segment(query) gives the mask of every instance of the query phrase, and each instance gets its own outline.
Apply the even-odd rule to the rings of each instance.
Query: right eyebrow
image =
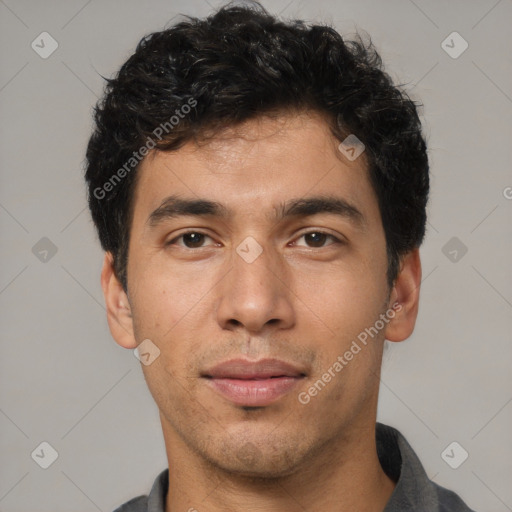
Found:
[[[184,199],[175,195],[171,195],[163,200],[159,207],[154,210],[149,216],[146,222],[152,227],[156,226],[167,219],[185,215],[192,216],[212,216],[226,218],[229,216],[230,212],[225,206],[217,202],[203,199]]]

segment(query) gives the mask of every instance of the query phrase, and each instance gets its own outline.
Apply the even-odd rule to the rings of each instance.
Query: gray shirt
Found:
[[[396,484],[394,491],[383,512],[473,512],[455,493],[444,488],[429,480],[418,458],[412,448],[398,430],[377,422],[376,435],[378,456],[384,471]],[[165,505],[168,488],[168,468],[158,475],[148,496],[140,496],[129,501],[113,512],[165,512]]]

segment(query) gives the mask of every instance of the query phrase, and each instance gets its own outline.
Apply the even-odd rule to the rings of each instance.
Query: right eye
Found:
[[[189,231],[184,233],[183,233],[166,243],[166,246],[175,245],[186,248],[191,249],[205,247],[202,245],[206,238],[212,240],[211,237],[203,233],[196,231]],[[176,243],[179,239],[183,243]]]

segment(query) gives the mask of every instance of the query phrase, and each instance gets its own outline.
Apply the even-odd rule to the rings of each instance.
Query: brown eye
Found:
[[[325,242],[328,237],[325,233],[313,232],[312,233],[308,233],[304,235],[305,239],[310,245],[311,246],[315,247],[319,247],[323,246]]]
[[[312,248],[321,248],[328,245],[332,245],[334,243],[341,243],[341,241],[334,236],[330,234],[319,231],[310,231],[312,232],[305,233],[299,237],[299,240],[302,239],[305,241],[305,246]],[[329,240],[331,240],[331,243],[325,243]],[[304,244],[297,244],[300,245],[304,245]]]
[[[194,248],[202,246],[201,245],[203,241],[204,243],[204,235],[200,233],[188,233],[184,235],[183,236],[183,241],[185,245],[186,246],[190,248]]]
[[[165,245],[178,245],[179,247],[183,247],[191,249],[204,247],[203,246],[205,239],[210,239],[210,237],[202,233],[198,232],[190,231],[179,236],[170,241]],[[176,243],[181,240],[183,243]]]

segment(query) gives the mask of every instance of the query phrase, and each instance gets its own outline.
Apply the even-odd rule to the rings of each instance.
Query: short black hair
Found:
[[[270,14],[256,1],[248,5],[226,5],[210,16],[203,19],[188,17],[171,27],[144,37],[113,79],[107,79],[104,95],[95,107],[95,127],[87,147],[85,176],[88,186],[89,206],[103,250],[113,253],[115,273],[126,291],[128,247],[138,164],[150,148],[167,151],[176,150],[185,143],[256,117],[286,111],[314,110],[324,115],[334,135],[341,141],[351,133],[364,143],[370,181],[377,196],[386,239],[388,259],[388,284],[392,285],[399,271],[401,257],[421,244],[425,235],[426,210],[429,188],[429,169],[426,145],[416,105],[383,69],[382,60],[371,41],[365,43],[358,33],[353,40],[346,40],[333,28],[326,25],[308,24],[300,20],[282,21]]]

